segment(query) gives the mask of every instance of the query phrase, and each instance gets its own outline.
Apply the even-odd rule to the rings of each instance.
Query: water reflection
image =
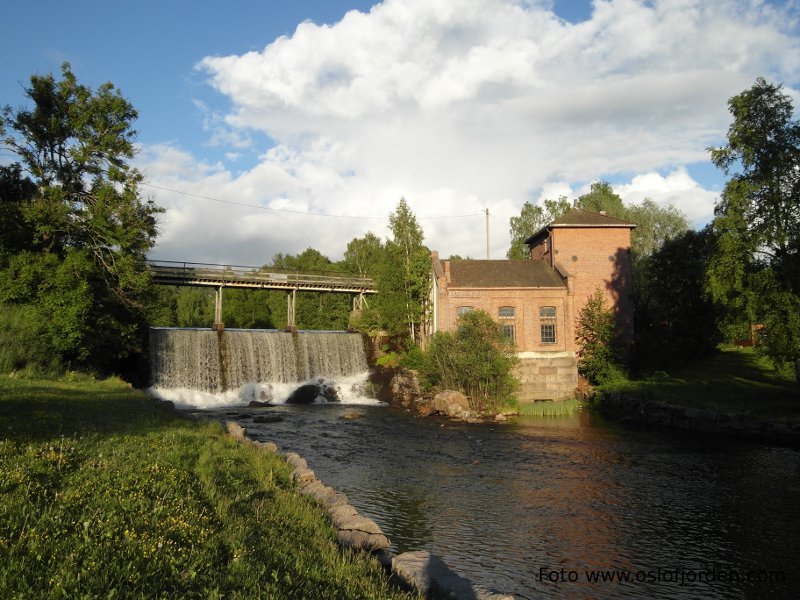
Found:
[[[560,419],[523,419],[503,424],[467,425],[413,417],[391,409],[372,407],[308,406],[265,409],[283,416],[283,422],[264,424],[242,423],[259,438],[276,442],[282,450],[301,452],[321,479],[347,494],[354,506],[380,524],[398,552],[425,548],[436,552],[450,565],[485,586],[526,598],[553,597],[765,598],[788,597],[800,552],[796,511],[800,501],[800,452],[674,432],[624,429],[587,413]],[[680,575],[714,568],[719,572],[784,570],[790,583],[697,581],[680,583]],[[587,570],[625,569],[645,580],[626,583],[588,583]],[[355,413],[362,418],[342,419]]]

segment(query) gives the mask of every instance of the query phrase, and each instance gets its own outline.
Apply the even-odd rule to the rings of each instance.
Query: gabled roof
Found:
[[[564,288],[566,284],[550,265],[544,261],[526,260],[455,260],[450,262],[450,273],[451,279],[449,287],[454,288],[507,288],[516,287],[531,288],[535,287],[552,288]]]
[[[636,228],[635,224],[624,220],[590,211],[578,209],[571,209],[562,216],[538,231],[523,242],[529,245],[535,239],[540,237],[542,233],[554,228],[573,228],[577,227],[596,228],[600,227],[613,228]]]

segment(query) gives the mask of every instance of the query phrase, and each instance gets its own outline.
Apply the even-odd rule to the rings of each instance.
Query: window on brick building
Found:
[[[469,306],[459,306],[457,309],[457,315],[460,316],[467,313],[474,311],[473,307]]]
[[[505,306],[507,307],[499,307],[499,317],[502,319],[513,319],[515,316],[515,307]]]
[[[501,332],[502,336],[508,343],[513,344],[515,341],[515,326],[512,324],[501,324]]]
[[[556,343],[556,307],[540,307],[540,323],[541,343]]]

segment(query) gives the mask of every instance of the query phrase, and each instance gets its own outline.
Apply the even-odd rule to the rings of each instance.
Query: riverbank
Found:
[[[730,435],[793,446],[800,446],[800,388],[791,374],[777,372],[768,360],[749,349],[723,347],[717,354],[671,373],[659,372],[643,380],[619,382],[597,390],[592,401],[601,412],[620,419],[648,424]]]
[[[335,531],[314,501],[298,494],[287,463],[278,456],[231,441],[217,423],[198,423],[181,418],[168,406],[152,400],[118,380],[98,381],[76,377],[74,381],[37,381],[0,377],[0,597],[149,597],[163,595],[174,597],[403,598],[414,597],[393,587],[375,558],[339,549]]]

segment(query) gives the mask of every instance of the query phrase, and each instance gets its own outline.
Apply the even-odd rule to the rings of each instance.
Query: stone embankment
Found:
[[[800,447],[800,426],[781,423],[760,421],[749,416],[688,407],[634,397],[617,392],[603,393],[598,392],[588,397],[590,402],[598,408],[601,413],[618,419],[653,425],[718,434],[726,434],[748,439],[788,446]]]
[[[421,416],[428,416],[432,414],[438,414],[453,419],[472,423],[483,422],[490,418],[499,421],[506,420],[506,416],[513,413],[509,412],[500,414],[479,412],[471,406],[469,400],[463,393],[452,390],[444,390],[433,396],[424,394],[421,389],[415,372],[400,368],[395,370],[388,377],[384,377],[383,387],[386,391],[385,395],[378,398],[393,405],[415,413]]]
[[[300,493],[313,499],[324,509],[337,532],[337,540],[342,547],[369,553],[376,557],[387,571],[403,585],[422,594],[426,597],[483,600],[513,600],[513,596],[498,594],[484,590],[452,571],[440,558],[425,551],[410,552],[394,555],[390,549],[391,543],[374,521],[360,514],[348,501],[347,497],[319,480],[304,458],[295,453],[285,453],[283,457],[292,469],[292,479],[298,483]],[[228,420],[225,424],[228,435],[241,443],[255,446],[269,452],[278,453],[278,448],[274,443],[253,440],[248,437],[246,429],[234,422]]]

